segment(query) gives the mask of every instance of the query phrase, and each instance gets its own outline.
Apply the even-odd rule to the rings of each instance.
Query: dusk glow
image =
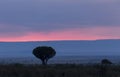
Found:
[[[92,28],[79,28],[71,29],[59,30],[46,33],[44,32],[26,32],[25,35],[17,36],[12,35],[12,36],[10,35],[4,37],[2,35],[0,39],[2,41],[46,41],[61,40],[90,40],[105,39],[119,39],[120,37],[120,35],[117,33],[120,33],[120,27],[115,27],[117,28],[111,27],[96,27]]]
[[[9,0],[11,1],[5,0],[1,0],[0,3],[0,41],[42,41],[61,40],[88,40],[107,39],[120,39],[120,13],[120,1],[118,0],[90,0],[92,1],[86,0],[69,0],[69,3],[68,0],[27,0]]]

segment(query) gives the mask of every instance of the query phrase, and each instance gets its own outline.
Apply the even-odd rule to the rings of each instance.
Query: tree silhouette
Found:
[[[38,46],[40,47],[35,47],[37,48],[33,49],[33,55],[40,59],[41,59],[43,65],[46,65],[49,59],[55,56],[56,52],[52,47],[44,46]]]

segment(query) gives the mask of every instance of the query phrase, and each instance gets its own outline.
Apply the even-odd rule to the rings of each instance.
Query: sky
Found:
[[[120,0],[0,0],[0,41],[39,41],[58,40],[88,40],[107,39],[120,39]]]

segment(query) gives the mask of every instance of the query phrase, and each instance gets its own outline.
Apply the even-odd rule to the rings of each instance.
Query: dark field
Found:
[[[81,64],[77,65],[73,64],[56,64],[44,66],[40,65],[31,65],[15,64],[10,64],[2,65],[1,63],[0,68],[0,77],[120,77],[120,65],[110,65],[102,66],[97,64],[89,65],[85,65]]]

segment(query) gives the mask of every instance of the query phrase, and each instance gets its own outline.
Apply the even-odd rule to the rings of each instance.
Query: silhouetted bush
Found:
[[[109,77],[109,75],[107,74],[109,70],[110,66],[112,63],[111,61],[107,59],[103,59],[101,62],[100,75],[100,77]]]
[[[107,59],[103,59],[101,62],[101,64],[112,64],[112,62],[111,61]]]

